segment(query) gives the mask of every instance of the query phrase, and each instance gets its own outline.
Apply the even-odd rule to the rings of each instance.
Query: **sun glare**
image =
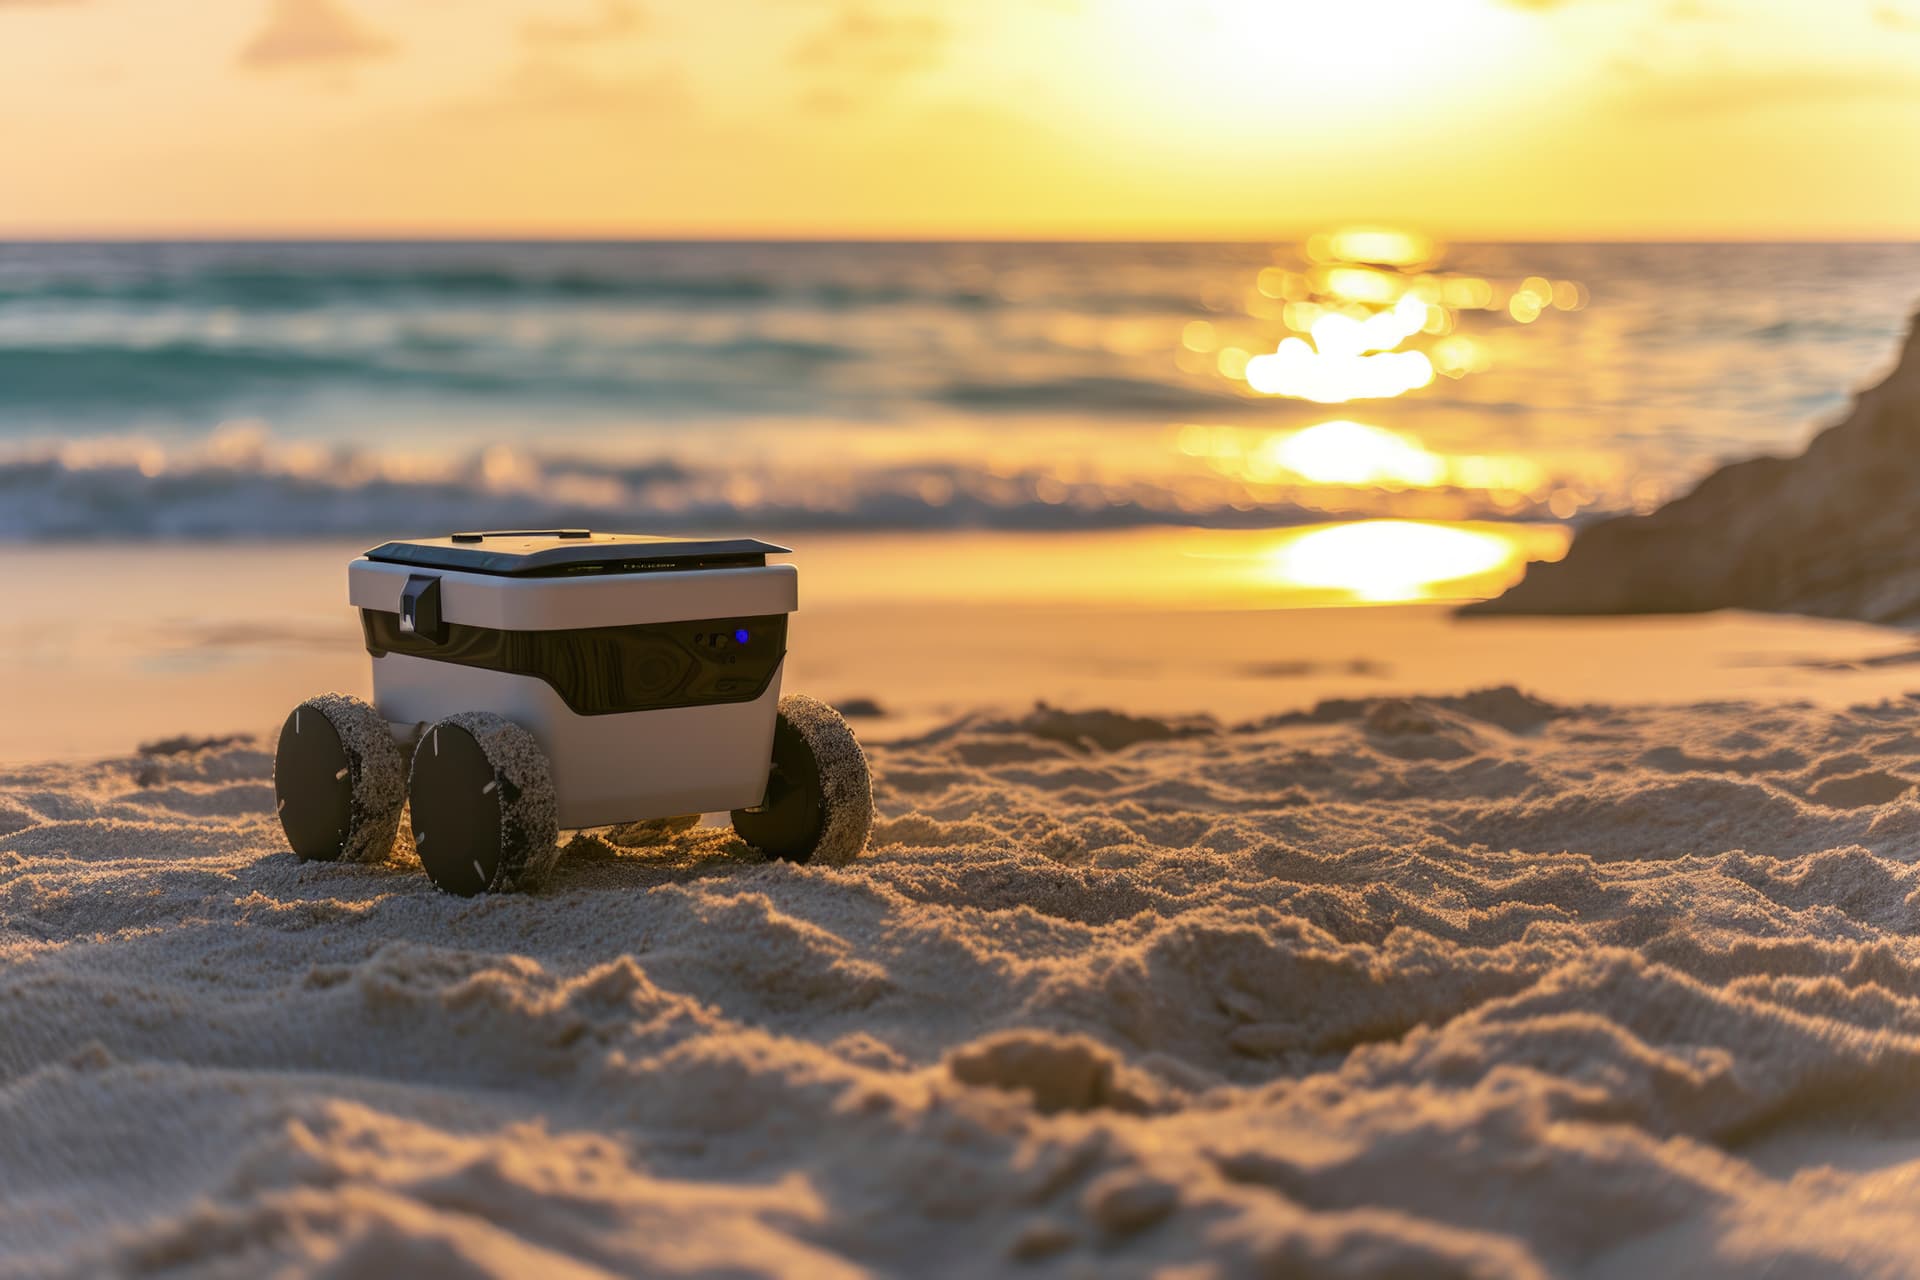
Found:
[[[1316,234],[1307,241],[1306,252],[1313,261],[1323,263],[1344,262],[1412,269],[1425,264],[1434,257],[1436,246],[1430,237],[1393,228],[1356,226]]]
[[[1284,338],[1275,353],[1251,358],[1244,367],[1247,383],[1255,391],[1330,404],[1365,398],[1391,398],[1431,384],[1435,374],[1431,360],[1419,351],[1354,354],[1320,352],[1300,337]]]
[[[1348,419],[1335,419],[1293,431],[1275,432],[1225,425],[1185,424],[1174,434],[1174,447],[1185,456],[1201,459],[1215,472],[1243,481],[1258,495],[1268,486],[1299,484],[1337,489],[1430,490],[1449,488],[1476,494],[1499,509],[1510,510],[1550,502],[1555,482],[1538,462],[1517,454],[1464,454],[1436,452],[1410,434]],[[1292,500],[1306,500],[1307,495],[1295,492]]]
[[[1328,590],[1362,603],[1403,602],[1487,594],[1486,580],[1491,577],[1511,578],[1523,562],[1524,550],[1518,538],[1504,531],[1416,521],[1374,520],[1289,531],[1267,556],[1265,568],[1270,581],[1287,588]]]
[[[1445,460],[1395,432],[1348,420],[1333,420],[1293,433],[1272,437],[1262,452],[1273,464],[1312,482],[1329,485],[1430,487],[1445,482],[1448,469]]]
[[[1529,276],[1512,286],[1440,270],[1441,249],[1427,236],[1387,228],[1353,227],[1313,234],[1304,245],[1305,264],[1297,270],[1278,265],[1260,270],[1248,295],[1247,314],[1280,323],[1290,333],[1264,354],[1222,344],[1217,326],[1204,320],[1188,324],[1185,345],[1195,353],[1219,349],[1218,372],[1245,384],[1253,392],[1330,404],[1399,397],[1433,384],[1437,375],[1455,380],[1487,371],[1492,361],[1485,340],[1459,330],[1467,312],[1495,312],[1511,323],[1530,326],[1551,310],[1578,310],[1586,305],[1586,288],[1575,281]]]
[[[1354,128],[1388,118],[1406,119],[1409,107],[1445,94],[1451,102],[1484,90],[1488,71],[1501,65],[1520,23],[1495,0],[1297,0],[1107,0],[1116,13],[1109,29],[1123,34],[1126,44],[1122,73],[1135,82],[1130,101],[1184,126],[1204,125],[1206,136],[1258,138],[1274,129],[1310,129],[1334,146]],[[1419,262],[1409,241],[1391,232],[1386,238],[1342,246],[1343,255],[1395,266]],[[1141,85],[1162,86],[1164,93],[1140,94]]]

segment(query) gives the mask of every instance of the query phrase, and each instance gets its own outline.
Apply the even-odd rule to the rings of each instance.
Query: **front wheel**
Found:
[[[865,850],[874,813],[868,761],[850,726],[832,707],[804,695],[788,695],[779,700],[766,798],[760,806],[731,812],[734,830],[747,843],[773,857],[800,863],[817,861],[830,865],[845,865]]]
[[[496,714],[471,712],[452,716],[429,727],[416,746],[410,779],[412,831],[416,848],[431,881],[443,891],[462,896],[537,887],[558,857],[556,805],[549,762],[533,733]]]
[[[407,793],[403,759],[385,720],[367,702],[332,692],[302,702],[287,717],[276,745],[273,778],[277,813],[291,849],[302,861],[379,861],[390,853]]]

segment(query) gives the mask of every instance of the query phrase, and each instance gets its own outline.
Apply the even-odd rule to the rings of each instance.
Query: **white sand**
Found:
[[[1186,1263],[1180,1274],[1395,1275],[1915,1274],[1920,1213],[1920,796],[1914,703],[1850,710],[1751,704],[1562,712],[1509,693],[1335,706],[1252,732],[1186,732],[1124,717],[961,722],[916,744],[876,749],[877,847],[847,870],[761,865],[710,827],[641,850],[580,837],[542,894],[468,901],[436,895],[414,865],[300,865],[279,845],[264,750],[249,746],[0,773],[0,1277],[182,1272],[236,1275],[952,1274],[1121,1275]]]

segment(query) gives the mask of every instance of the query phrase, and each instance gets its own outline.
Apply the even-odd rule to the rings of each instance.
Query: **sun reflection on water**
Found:
[[[1310,235],[1304,250],[1311,260],[1322,263],[1358,263],[1407,268],[1420,266],[1433,258],[1436,246],[1430,237],[1396,228],[1353,226]]]
[[[1314,234],[1292,256],[1282,252],[1245,282],[1238,306],[1225,294],[1206,302],[1212,316],[1187,320],[1179,331],[1174,363],[1196,377],[1215,376],[1240,384],[1240,393],[1332,405],[1415,397],[1424,388],[1485,373],[1529,340],[1521,335],[1553,314],[1586,308],[1590,294],[1581,282],[1534,274],[1501,279],[1444,267],[1445,250],[1425,235],[1382,227],[1349,227]],[[1588,507],[1606,482],[1605,462],[1516,431],[1511,452],[1460,448],[1488,434],[1462,436],[1462,413],[1485,399],[1465,392],[1428,401],[1416,432],[1405,412],[1381,425],[1342,417],[1295,428],[1189,422],[1173,428],[1176,449],[1241,488],[1244,506],[1284,504],[1327,513],[1416,520],[1543,517],[1565,521]],[[1452,449],[1430,443],[1436,430]]]
[[[1352,354],[1316,350],[1311,343],[1297,336],[1283,339],[1274,353],[1251,358],[1243,368],[1248,385],[1256,391],[1331,404],[1366,398],[1391,398],[1427,385],[1433,380],[1434,368],[1426,354],[1417,351]]]
[[[1485,597],[1499,592],[1517,578],[1528,559],[1551,559],[1565,553],[1565,535],[1551,528],[1395,520],[1372,520],[1291,530],[1280,533],[1260,564],[1260,573],[1270,585],[1294,594],[1323,594],[1330,602],[1381,604]]]
[[[1191,352],[1223,351],[1218,370],[1257,393],[1332,404],[1362,399],[1390,399],[1430,386],[1437,376],[1458,379],[1487,370],[1492,362],[1484,339],[1460,331],[1462,312],[1486,313],[1490,321],[1529,325],[1553,310],[1578,310],[1586,305],[1587,291],[1579,282],[1530,276],[1510,286],[1473,275],[1439,271],[1440,248],[1425,236],[1384,228],[1349,228],[1315,234],[1305,244],[1303,265],[1263,268],[1254,281],[1248,309],[1252,315],[1276,315],[1288,332],[1268,353],[1224,345],[1210,323],[1200,336],[1191,324],[1183,340]]]
[[[1550,502],[1554,490],[1548,474],[1537,462],[1515,454],[1448,454],[1428,449],[1411,435],[1348,419],[1334,419],[1293,431],[1271,431],[1189,423],[1178,431],[1174,442],[1181,453],[1202,460],[1216,472],[1256,486],[1295,484],[1351,489],[1363,488],[1389,491],[1449,489],[1472,492],[1502,511]]]
[[[1255,466],[1268,463],[1315,483],[1334,485],[1397,485],[1431,487],[1445,482],[1448,470],[1446,461],[1398,433],[1348,420],[1333,420],[1300,431],[1271,436],[1260,446]]]

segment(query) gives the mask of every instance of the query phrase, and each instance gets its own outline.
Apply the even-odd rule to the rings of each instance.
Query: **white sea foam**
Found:
[[[777,464],[742,457],[702,464],[665,456],[619,461],[501,446],[444,453],[280,439],[258,423],[233,423],[190,445],[130,434],[0,448],[0,540],[388,535],[397,529],[604,527],[836,529],[952,529],[1067,530],[1174,524],[1208,527],[1274,527],[1330,518],[1326,496],[1301,485],[1251,503],[1243,487],[1224,476],[1119,476],[1065,481],[1043,466],[1019,469],[951,461],[861,464],[828,454]],[[1388,510],[1459,519],[1552,519],[1541,501],[1491,501],[1485,492],[1443,488],[1419,496],[1337,494],[1340,515],[1384,514]]]

